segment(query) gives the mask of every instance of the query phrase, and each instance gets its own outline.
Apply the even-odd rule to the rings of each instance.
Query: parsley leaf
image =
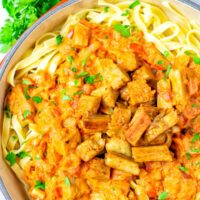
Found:
[[[29,93],[28,95],[28,91],[30,87],[28,85],[24,90],[24,95],[27,100],[31,99],[30,98]]]
[[[187,55],[191,56],[196,55],[190,51],[185,51],[184,53]]]
[[[32,99],[33,101],[37,103],[37,104],[42,102],[42,97],[38,96],[33,96]]]
[[[74,99],[70,97],[71,96],[66,95],[66,91],[65,88],[62,92],[62,100],[66,101],[70,101]]]
[[[62,43],[63,37],[60,35],[59,34],[56,38],[56,42],[58,46],[59,45]]]
[[[188,170],[186,167],[182,166],[178,166],[179,169],[184,172],[187,172]]]
[[[140,4],[140,1],[138,0],[134,0],[132,4],[130,4],[129,8],[132,9]]]
[[[200,65],[200,57],[194,56],[193,59],[194,63]]]
[[[22,159],[28,156],[28,153],[24,151],[19,152],[21,153],[16,154],[17,156],[18,157]]]
[[[7,118],[11,118],[11,114],[10,107],[7,105],[4,110],[5,110],[6,116]]]
[[[34,188],[37,189],[45,190],[46,185],[45,182],[41,182],[40,180],[36,180],[36,182]]]
[[[76,75],[75,79],[76,77],[76,79],[84,77],[88,75],[89,75],[89,73],[85,71],[81,72],[80,74]]]
[[[164,61],[162,60],[158,60],[157,63],[159,65],[163,65],[164,63]]]
[[[130,26],[126,25],[119,24],[115,24],[114,26],[114,30],[118,32],[124,37],[130,37],[131,35],[131,31]]]
[[[164,51],[163,54],[165,58],[168,58],[169,54],[169,51]]]
[[[73,94],[74,96],[83,94],[85,92],[82,90],[80,90],[78,91]]]
[[[199,133],[194,133],[194,135],[192,139],[191,138],[191,143],[195,143],[196,141],[200,140],[200,136]]]
[[[158,200],[164,200],[168,198],[168,192],[164,191],[160,193],[158,197]]]
[[[127,16],[131,13],[130,12],[128,9],[124,11],[121,15],[122,16]]]
[[[191,147],[190,150],[192,153],[200,153],[200,148]]]
[[[73,56],[69,56],[68,59],[67,59],[70,64],[72,64],[74,60]]]
[[[70,186],[71,185],[69,180],[68,177],[65,177],[65,183],[69,188]]]
[[[109,12],[110,7],[106,6],[105,8],[104,6],[104,12]]]
[[[22,84],[27,85],[31,85],[31,82],[28,80],[24,80],[26,79],[22,80]]]
[[[82,61],[81,66],[84,67],[85,67],[88,61],[89,57],[90,56],[87,57]]]
[[[31,116],[31,114],[32,114],[30,110],[25,110],[23,114],[24,119],[25,119],[29,116]]]
[[[16,162],[16,156],[13,152],[9,152],[6,157],[6,159],[10,164],[10,166],[13,166]]]
[[[167,68],[165,72],[164,80],[166,80],[171,70],[172,66],[170,65],[169,65],[165,68]]]
[[[196,108],[200,105],[194,103],[192,104],[192,108]]]
[[[88,84],[94,84],[96,79],[99,78],[101,81],[102,75],[101,77],[99,72],[98,74],[87,76],[84,78],[84,81]]]
[[[76,73],[77,72],[77,68],[73,66],[71,68],[72,72]]]
[[[187,153],[185,154],[187,159],[190,160],[191,158],[191,154],[189,152],[185,152]]]

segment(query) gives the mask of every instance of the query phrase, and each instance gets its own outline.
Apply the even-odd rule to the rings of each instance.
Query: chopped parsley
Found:
[[[185,51],[184,53],[189,56],[193,56],[195,54],[190,52],[192,51]]]
[[[131,13],[130,12],[127,8],[122,14],[121,16],[127,16]]]
[[[200,105],[194,103],[192,104],[192,108],[196,108]]]
[[[110,7],[106,6],[105,8],[104,6],[104,12],[109,12]]]
[[[191,154],[189,152],[185,152],[187,153],[185,154],[187,159],[190,160],[191,158]]]
[[[75,77],[76,79],[88,76],[90,74],[88,72],[84,71],[79,74],[75,76],[77,77]]]
[[[88,61],[89,57],[88,55],[88,57],[84,59],[81,63],[81,66],[84,67],[85,67]]]
[[[165,72],[164,79],[165,80],[166,80],[171,70],[172,66],[170,65],[169,65],[165,68],[167,68]]]
[[[99,72],[98,74],[87,76],[84,78],[85,83],[90,84],[94,84],[97,78],[100,80],[102,80],[102,77]]]
[[[168,192],[164,191],[160,193],[158,197],[158,200],[166,200],[168,197]]]
[[[74,60],[73,56],[69,56],[68,59],[67,59],[70,64],[71,64],[75,61]]]
[[[16,162],[16,156],[13,152],[9,152],[6,157],[6,159],[10,164],[10,166],[13,166]]]
[[[36,180],[36,182],[34,188],[37,189],[45,190],[46,185],[45,182],[39,181],[41,180]]]
[[[80,90],[78,91],[73,94],[74,96],[83,94],[85,92],[82,90]]]
[[[71,187],[69,186],[71,185],[68,177],[65,177],[65,185],[66,183],[67,187]]]
[[[77,68],[73,66],[71,68],[72,72],[76,73],[77,72]]]
[[[182,166],[178,166],[179,169],[184,172],[187,172],[188,170],[186,167]]]
[[[66,101],[70,101],[74,99],[69,96],[63,93],[62,96],[62,100]]]
[[[33,101],[37,103],[37,104],[42,102],[42,97],[38,96],[33,96],[32,99]]]
[[[27,85],[31,85],[31,82],[28,80],[22,80],[22,84]]]
[[[28,156],[29,156],[27,152],[23,151],[19,152],[21,153],[16,154],[17,156],[18,157],[22,159]]]
[[[59,34],[56,38],[56,42],[58,46],[59,45],[62,43],[63,37],[60,35]]]
[[[194,135],[192,139],[191,138],[191,143],[195,143],[196,141],[200,140],[200,136],[199,133],[194,133]]]
[[[163,54],[165,58],[168,58],[169,54],[169,51],[164,51]]]
[[[11,118],[11,114],[10,107],[7,105],[4,110],[5,110],[5,113],[7,118]]]
[[[194,56],[193,59],[194,63],[200,65],[200,57]]]
[[[140,1],[138,0],[134,0],[132,4],[129,5],[129,8],[132,9],[140,4]]]
[[[163,65],[164,63],[164,61],[162,60],[160,60],[158,61],[157,62],[158,65]]]
[[[30,87],[28,85],[24,90],[24,95],[27,100],[31,99],[30,98],[29,93],[28,95],[28,91]]]
[[[200,153],[200,148],[191,147],[190,150],[192,153]]]
[[[124,37],[130,37],[131,35],[131,30],[130,26],[126,25],[119,24],[115,24],[114,26],[114,30],[118,32]]]
[[[74,81],[74,85],[78,85],[78,80],[76,78]]]
[[[30,110],[25,110],[23,114],[24,119],[25,119],[29,116],[31,116],[31,114],[32,114]]]

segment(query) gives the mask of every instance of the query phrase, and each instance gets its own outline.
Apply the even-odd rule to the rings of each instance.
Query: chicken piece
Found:
[[[146,66],[143,66],[141,67],[134,72],[133,77],[134,80],[137,79],[151,80],[154,79],[154,75],[151,70],[150,67]]]
[[[172,161],[172,157],[170,152],[167,146],[165,145],[159,145],[161,146],[157,146],[139,147],[132,147],[132,156],[136,162],[141,162],[158,161]]]
[[[111,178],[112,180],[121,181],[128,181],[128,182],[132,180],[133,176],[131,173],[128,173],[120,170],[114,169],[112,169]]]
[[[78,105],[77,111],[79,115],[96,114],[98,110],[100,105],[101,99],[100,97],[90,96],[86,95],[82,95],[79,100]]]
[[[157,82],[157,106],[158,108],[162,108],[166,109],[168,108],[172,108],[173,104],[172,106],[172,102],[171,87],[169,79],[165,80],[162,79]]]
[[[79,145],[78,146],[76,150],[77,153],[82,160],[86,162],[90,160],[103,151],[105,144],[105,139],[102,139],[101,137],[101,133],[96,133],[96,134],[92,136],[88,139],[83,142]]]
[[[119,93],[118,91],[112,89],[112,87],[108,86],[105,86],[101,87],[95,90],[91,93],[94,96],[100,97],[102,98],[102,102],[101,102],[103,107],[105,108],[114,107],[115,105],[115,103],[118,97]]]
[[[131,71],[135,70],[138,66],[137,60],[134,53],[132,52],[114,51],[112,52],[114,56],[112,56],[116,59],[114,59],[118,64],[120,67],[126,71]]]
[[[172,86],[173,98],[173,102],[180,111],[183,111],[185,108],[188,102],[188,95],[186,89],[186,87],[184,83],[182,74],[180,70],[176,69],[171,69],[170,74],[169,72],[169,76]]]
[[[127,157],[123,156],[119,154],[111,153],[106,153],[105,158],[105,164],[110,167],[116,169],[129,173],[133,174],[134,175],[138,175],[140,170],[138,164],[136,163],[131,159]]]
[[[141,186],[132,181],[131,182],[131,188],[135,191],[136,195],[136,200],[149,200],[149,198],[144,188]]]
[[[148,84],[147,84],[145,80],[138,79],[128,83],[128,90],[130,98],[130,104],[133,105],[141,103],[143,103],[147,102],[152,101],[154,97],[155,91],[152,91]]]
[[[164,163],[162,168],[163,172],[163,183],[164,191],[168,191],[168,198],[171,200],[189,200],[194,199],[195,196],[197,191],[196,190],[197,181],[188,175],[184,174],[186,173],[182,171],[179,169],[180,164],[176,162],[168,162]]]
[[[125,134],[127,140],[131,145],[135,146],[145,131],[149,126],[151,122],[151,120],[149,116],[148,116],[142,107],[138,108],[134,116],[129,124],[129,127]]]
[[[117,90],[123,87],[129,80],[130,82],[130,78],[129,76],[125,71],[115,64],[113,62],[111,59],[100,59],[99,62],[99,68],[101,69],[101,73],[103,77],[106,84],[111,85],[111,87],[115,90]]]
[[[125,87],[123,87],[120,91],[120,98],[125,101],[129,101],[130,98],[128,88],[126,85]]]
[[[20,85],[16,85],[12,90],[8,98],[8,103],[10,107],[11,112],[19,117],[19,119],[23,120],[23,115],[25,111],[30,111],[33,115],[34,111],[35,113],[33,105],[30,104],[25,97],[24,93]]]
[[[178,116],[177,111],[173,110],[170,110],[169,112],[165,114],[165,111],[160,114],[156,116],[154,120],[147,131],[145,135],[145,137],[149,143],[150,142],[153,141],[153,140],[165,131],[170,128],[174,126],[178,121]]]
[[[84,164],[82,168],[82,174],[85,179],[95,179],[99,180],[106,181],[110,180],[110,169],[107,165],[106,167],[104,160],[99,158],[95,158],[85,163]]]
[[[110,126],[113,128],[117,128],[117,129],[126,125],[129,123],[131,116],[131,110],[127,108],[125,108],[115,107],[114,111],[111,118],[111,122]]]
[[[106,148],[107,152],[112,152],[110,153],[114,152],[117,153],[122,154],[128,157],[131,157],[132,153],[131,151],[131,147],[129,143],[127,141],[117,138],[110,138],[106,144]]]
[[[87,47],[89,42],[90,34],[89,28],[84,25],[80,23],[78,23],[75,25],[72,41],[72,46],[75,47],[79,48],[80,47]]]
[[[96,132],[99,131],[104,131],[104,132],[108,130],[108,125],[110,121],[110,116],[108,115],[92,115],[90,116],[89,116],[85,118],[83,118],[83,125],[85,129]]]

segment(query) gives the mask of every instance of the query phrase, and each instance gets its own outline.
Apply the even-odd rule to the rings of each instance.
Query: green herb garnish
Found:
[[[185,152],[187,153],[185,154],[187,159],[190,160],[191,158],[191,154],[189,152]]]
[[[166,200],[168,197],[168,192],[164,191],[160,193],[158,197],[158,200]]]
[[[7,118],[11,118],[11,114],[10,107],[7,105],[4,110],[5,110],[5,113]]]
[[[69,188],[70,186],[71,185],[69,180],[68,177],[65,177],[65,183]]]
[[[69,56],[68,59],[67,59],[70,64],[71,64],[75,61],[74,60],[73,56]]]
[[[39,181],[41,180],[36,180],[36,182],[34,188],[37,189],[45,190],[46,185],[45,182]]]
[[[64,100],[69,101],[74,99],[69,96],[65,94],[62,94],[62,100]]]
[[[76,73],[77,72],[77,68],[73,66],[71,68],[72,72]]]
[[[22,80],[22,84],[27,85],[31,85],[31,82],[27,80]]]
[[[114,30],[118,32],[124,37],[130,37],[131,35],[131,31],[130,26],[126,25],[119,24],[115,24],[114,26]]]
[[[138,0],[134,0],[132,4],[130,4],[129,8],[132,9],[140,4],[140,1]]]
[[[200,57],[194,56],[193,59],[194,63],[200,65]]]
[[[170,65],[169,65],[165,68],[167,68],[165,72],[164,79],[165,80],[166,80],[171,70],[172,66]]]
[[[58,46],[59,45],[62,43],[63,37],[60,35],[59,34],[56,38],[56,42]]]
[[[82,90],[80,90],[78,91],[73,94],[74,96],[83,94],[85,92]]]
[[[33,98],[32,96],[32,100],[37,103],[37,104],[42,102],[42,97],[38,96],[34,96]]]
[[[156,63],[159,65],[163,65],[164,63],[164,61],[162,60],[160,60]]]
[[[190,51],[185,51],[184,53],[189,56],[194,56],[195,54]]]
[[[76,78],[74,81],[74,85],[78,85],[78,80]]]
[[[190,150],[192,153],[200,153],[200,148],[191,147]]]
[[[85,67],[88,61],[89,57],[88,55],[88,57],[84,59],[81,63],[81,66],[84,67]]]
[[[188,170],[186,167],[182,166],[178,166],[179,169],[184,172],[187,172]]]
[[[164,51],[163,55],[164,55],[165,58],[168,58],[169,54],[169,51]]]
[[[194,133],[194,135],[192,139],[191,138],[191,143],[195,143],[196,141],[200,140],[200,136],[199,133]]]
[[[30,98],[29,93],[28,95],[28,91],[30,87],[28,85],[24,90],[24,95],[27,100],[31,99]]]
[[[122,14],[121,16],[127,16],[131,13],[130,12],[129,10],[125,10]]]
[[[109,12],[110,7],[106,6],[105,8],[104,6],[104,12]]]
[[[194,103],[192,104],[192,108],[196,108],[200,106],[199,105]]]
[[[7,52],[22,34],[25,30],[29,27],[41,16],[45,13],[52,7],[61,1],[59,0],[27,0],[29,1],[19,0],[14,1],[8,0],[3,0],[2,3],[4,9],[6,9],[9,15],[9,19],[5,20],[5,25],[1,28],[0,33],[0,42],[1,46],[0,51],[3,53]]]
[[[16,156],[13,152],[9,152],[6,157],[6,159],[10,164],[10,166],[13,166],[16,162]]]
[[[22,159],[28,156],[29,156],[27,152],[23,151],[19,152],[21,153],[16,154],[17,156],[18,157]]]
[[[85,71],[82,72],[74,77],[77,79],[84,77],[87,77],[85,76],[89,75],[89,73]]]
[[[31,116],[31,114],[32,114],[30,110],[25,110],[23,114],[24,119],[25,119],[29,116]]]

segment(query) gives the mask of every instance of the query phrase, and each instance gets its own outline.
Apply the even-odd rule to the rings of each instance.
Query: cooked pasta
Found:
[[[200,160],[200,120],[199,116],[200,112],[200,25],[190,21],[166,1],[162,3],[168,14],[156,5],[142,2],[138,0],[128,1],[123,0],[115,2],[100,0],[96,8],[82,10],[75,14],[71,15],[61,27],[53,32],[47,33],[37,40],[35,44],[11,70],[7,78],[11,87],[6,98],[3,126],[2,143],[3,153],[6,161],[25,186],[30,199],[41,200],[67,199],[118,200],[129,199],[140,200],[153,199],[186,200],[199,199],[200,189],[199,183],[200,171],[199,164]]]

